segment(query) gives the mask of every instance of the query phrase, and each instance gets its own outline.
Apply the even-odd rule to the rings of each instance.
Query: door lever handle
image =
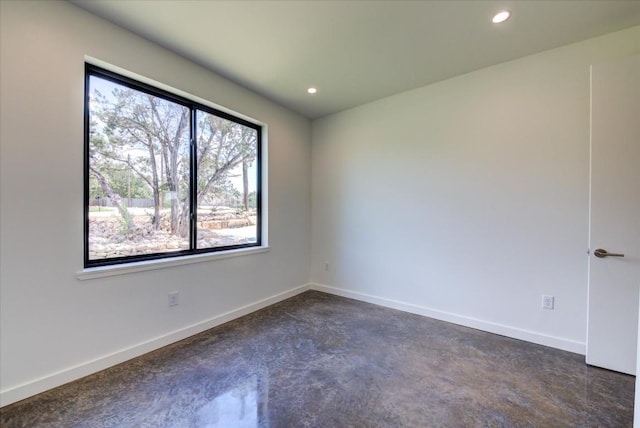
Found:
[[[616,253],[610,253],[603,249],[597,249],[594,251],[594,255],[599,258],[614,257],[624,257],[624,254]]]

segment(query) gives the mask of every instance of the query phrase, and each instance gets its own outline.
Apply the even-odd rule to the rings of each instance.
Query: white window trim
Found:
[[[212,253],[197,254],[177,257],[126,263],[115,265],[103,266],[84,269],[76,273],[77,279],[84,281],[99,278],[108,277],[146,271],[168,268],[172,267],[192,264],[213,261],[233,257],[246,256],[270,251],[269,246],[261,246],[259,247],[251,247]]]
[[[192,100],[196,102],[227,113],[262,126],[263,130],[262,141],[262,194],[261,235],[262,245],[258,247],[250,247],[231,250],[157,259],[151,260],[87,268],[82,269],[76,273],[77,279],[82,281],[127,274],[193,264],[269,252],[269,195],[268,172],[269,158],[268,153],[269,127],[266,123],[249,116],[242,114],[192,94],[135,73],[96,58],[85,55],[85,62],[103,68],[161,89]]]

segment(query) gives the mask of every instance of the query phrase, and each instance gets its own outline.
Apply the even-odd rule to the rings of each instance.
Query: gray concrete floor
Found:
[[[316,292],[308,292],[123,364],[1,409],[0,426],[6,427],[444,427],[631,427],[633,417],[634,377],[587,366],[582,356],[348,299]]]

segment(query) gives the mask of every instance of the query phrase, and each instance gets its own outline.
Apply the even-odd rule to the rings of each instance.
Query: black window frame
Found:
[[[84,116],[84,230],[84,268],[93,268],[154,260],[167,259],[207,253],[222,253],[228,251],[262,246],[262,178],[263,126],[185,97],[90,63],[85,63]],[[188,108],[190,112],[189,137],[190,164],[189,189],[189,249],[171,252],[136,255],[89,260],[89,245],[90,163],[90,79],[91,75],[129,88],[161,98]],[[197,167],[196,114],[197,110],[219,117],[256,130],[257,134],[256,146],[256,238],[255,242],[240,244],[196,249],[197,233]]]

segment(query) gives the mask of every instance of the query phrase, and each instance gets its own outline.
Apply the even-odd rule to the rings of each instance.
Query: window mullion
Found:
[[[190,203],[190,246],[191,250],[197,249],[197,206],[198,204],[197,197],[197,118],[196,109],[192,106],[190,108],[190,177],[189,181]]]

